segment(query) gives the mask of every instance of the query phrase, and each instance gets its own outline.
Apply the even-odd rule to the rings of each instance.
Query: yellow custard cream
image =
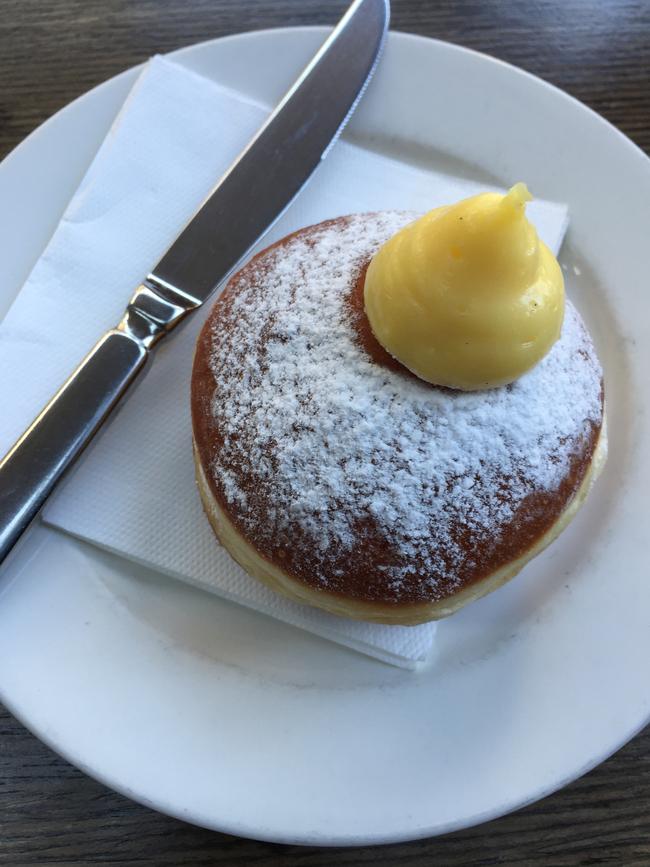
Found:
[[[398,232],[380,248],[368,266],[364,288],[365,308],[373,333],[386,350],[420,378],[435,384],[465,390],[486,389],[512,382],[540,361],[559,337],[564,313],[564,281],[558,262],[526,217],[525,208],[531,197],[525,185],[518,182],[507,194],[485,193],[433,210]]]

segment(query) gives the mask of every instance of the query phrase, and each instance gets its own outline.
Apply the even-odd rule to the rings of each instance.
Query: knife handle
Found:
[[[115,329],[107,333],[96,345],[0,463],[0,565],[4,561],[23,533],[39,512],[62,475],[81,453],[144,366],[149,353],[146,345],[131,334]]]

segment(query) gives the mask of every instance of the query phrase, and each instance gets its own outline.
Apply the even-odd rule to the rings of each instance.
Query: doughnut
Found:
[[[220,543],[250,575],[293,600],[342,616],[386,624],[413,625],[447,616],[505,583],[564,529],[580,507],[606,459],[603,374],[588,331],[574,306],[567,300],[561,336],[541,362],[510,385],[467,393],[435,386],[418,379],[385,351],[373,336],[363,309],[363,280],[368,263],[381,244],[417,215],[393,211],[340,217],[297,231],[259,253],[231,278],[209,314],[197,341],[191,380],[191,409],[196,477],[205,512]]]

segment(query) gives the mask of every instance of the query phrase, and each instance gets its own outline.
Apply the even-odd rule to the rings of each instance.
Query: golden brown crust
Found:
[[[554,541],[573,519],[603,467],[607,452],[606,429],[603,425],[593,460],[580,487],[554,524],[518,559],[502,566],[489,576],[438,602],[418,603],[385,603],[346,598],[340,594],[314,588],[298,580],[268,560],[239,532],[215,498],[202,466],[194,443],[194,458],[197,483],[205,513],[219,541],[246,572],[273,590],[298,603],[317,607],[333,615],[389,625],[412,626],[449,616],[468,604],[494,591],[515,577],[528,562]]]

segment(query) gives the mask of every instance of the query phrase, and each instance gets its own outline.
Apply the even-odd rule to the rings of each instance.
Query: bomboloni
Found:
[[[248,573],[289,598],[343,616],[382,623],[410,625],[444,617],[502,584],[558,535],[583,501],[605,458],[603,373],[588,333],[574,306],[567,301],[561,337],[536,367],[506,386],[475,392],[453,391],[420,380],[389,355],[375,340],[363,310],[363,279],[368,263],[381,244],[418,215],[402,211],[345,216],[300,230],[261,252],[233,276],[216,302],[198,338],[192,375],[191,398],[196,475],[205,511],[219,540]]]

